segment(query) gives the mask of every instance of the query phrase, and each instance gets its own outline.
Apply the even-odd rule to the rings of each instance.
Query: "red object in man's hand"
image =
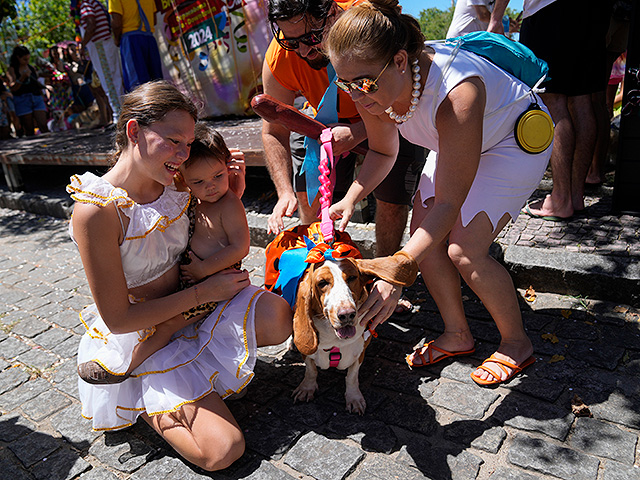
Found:
[[[259,94],[252,98],[251,105],[254,111],[265,120],[272,123],[278,123],[295,132],[317,140],[322,132],[327,127],[320,122],[306,115],[290,105],[288,105],[266,94]],[[358,154],[366,154],[367,149],[358,145],[351,152]]]

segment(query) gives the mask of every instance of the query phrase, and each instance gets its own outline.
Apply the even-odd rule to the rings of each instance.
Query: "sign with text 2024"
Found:
[[[186,52],[191,52],[206,44],[213,42],[217,39],[223,37],[227,21],[227,14],[223,4],[220,0],[175,0],[163,5],[163,9],[170,12],[167,19],[171,38],[175,39],[182,38]]]

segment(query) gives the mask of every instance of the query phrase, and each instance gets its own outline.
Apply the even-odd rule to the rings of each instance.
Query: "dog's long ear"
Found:
[[[311,355],[315,353],[318,347],[318,333],[313,324],[312,299],[313,291],[312,280],[312,271],[313,267],[310,267],[299,284],[294,312],[293,323],[293,335],[294,343],[302,355]]]
[[[375,278],[379,278],[395,285],[402,286],[410,286],[416,279],[419,269],[418,264],[412,256],[403,251],[399,251],[392,256],[372,259],[355,259],[356,264],[361,273]]]

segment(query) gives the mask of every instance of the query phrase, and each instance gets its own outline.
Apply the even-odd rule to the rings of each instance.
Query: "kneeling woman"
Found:
[[[197,114],[195,105],[172,85],[159,81],[144,84],[123,98],[121,113],[116,129],[116,164],[103,177],[89,173],[74,177],[68,189],[76,201],[71,226],[72,236],[78,246],[95,304],[82,310],[81,317],[87,329],[81,341],[78,357],[80,363],[100,360],[113,378],[127,372],[133,348],[153,333],[158,325],[183,324],[168,345],[155,353],[134,370],[125,382],[101,385],[78,382],[83,416],[91,418],[95,430],[114,430],[132,425],[140,414],[180,455],[206,470],[224,469],[244,453],[244,439],[240,428],[222,399],[245,388],[252,378],[258,346],[280,344],[290,335],[292,327],[291,309],[281,297],[251,286],[246,271],[226,270],[213,275],[195,286],[179,291],[179,258],[187,246],[189,223],[187,212],[189,193],[178,191],[174,185],[174,174],[189,155]],[[181,313],[208,302],[219,302],[216,310],[199,318],[184,317]]]
[[[502,383],[534,361],[532,345],[524,330],[515,289],[507,271],[489,255],[490,244],[510,220],[515,218],[542,178],[551,153],[551,147],[537,154],[525,153],[514,139],[514,124],[534,98],[545,112],[545,107],[529,87],[482,57],[443,43],[425,44],[417,20],[401,13],[397,0],[369,0],[349,9],[334,24],[324,44],[338,77],[337,85],[351,94],[366,126],[370,148],[358,177],[343,200],[331,206],[332,219],[342,218],[339,229],[344,230],[354,210],[354,205],[374,189],[391,168],[398,149],[396,128],[410,141],[438,153],[427,160],[414,201],[410,240],[403,249],[418,261],[424,280],[440,311],[445,325],[444,333],[426,346],[410,354],[406,359],[413,368],[432,364],[450,356],[474,353],[474,341],[465,316],[461,295],[459,274],[480,298],[496,323],[502,338],[498,351],[471,375],[481,385]],[[378,280],[365,307],[370,308],[362,322],[372,319],[375,326],[391,314],[401,292],[390,284]],[[551,142],[551,123],[547,143]]]

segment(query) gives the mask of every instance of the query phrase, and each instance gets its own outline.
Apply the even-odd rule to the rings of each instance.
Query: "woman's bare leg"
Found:
[[[462,302],[460,275],[448,256],[446,241],[436,246],[428,256],[419,264],[423,280],[435,302],[445,325],[445,332],[434,341],[433,345],[450,352],[466,351],[473,348],[474,341],[468,326]],[[427,200],[427,207],[422,206],[421,200],[417,196],[414,206],[411,229],[412,233],[422,221],[429,211],[429,207],[433,204],[433,199]],[[411,354],[410,359],[414,365],[420,365],[421,359],[415,354]],[[431,354],[434,360],[443,355],[434,349]]]
[[[256,304],[255,313],[255,326],[257,343],[259,347],[270,345],[278,345],[286,340],[292,333],[292,323],[293,313],[288,303],[281,297],[270,292],[266,292],[260,296]]]
[[[33,117],[40,131],[40,133],[47,133],[49,130],[47,124],[47,112],[45,111],[34,111],[33,113]]]
[[[34,129],[34,119],[32,114],[28,114],[19,116],[20,123],[22,126],[25,136],[32,136],[35,134]]]
[[[486,213],[480,212],[464,229],[458,221],[450,235],[449,256],[464,279],[483,303],[495,322],[501,335],[501,343],[496,353],[498,357],[515,364],[519,365],[533,354],[533,347],[525,332],[515,289],[510,275],[502,265],[489,255],[489,246],[511,217],[505,213],[494,232]],[[499,373],[503,380],[507,375],[497,365],[489,363],[485,365]],[[493,379],[491,375],[479,368],[474,374],[483,379]]]
[[[145,414],[141,415],[180,455],[190,462],[206,470],[211,471],[223,469],[230,465],[244,454],[245,444],[242,431],[229,410],[218,394],[214,392],[197,401],[183,406],[175,412],[151,416]]]
[[[211,471],[226,468],[243,454],[245,445],[241,429],[224,403],[215,392],[198,401],[184,406],[175,412],[151,417],[143,413],[143,418],[184,458],[204,469]],[[285,341],[292,334],[292,312],[287,302],[279,296],[268,292],[260,296],[256,304],[255,317],[256,338],[259,346],[276,345]]]

